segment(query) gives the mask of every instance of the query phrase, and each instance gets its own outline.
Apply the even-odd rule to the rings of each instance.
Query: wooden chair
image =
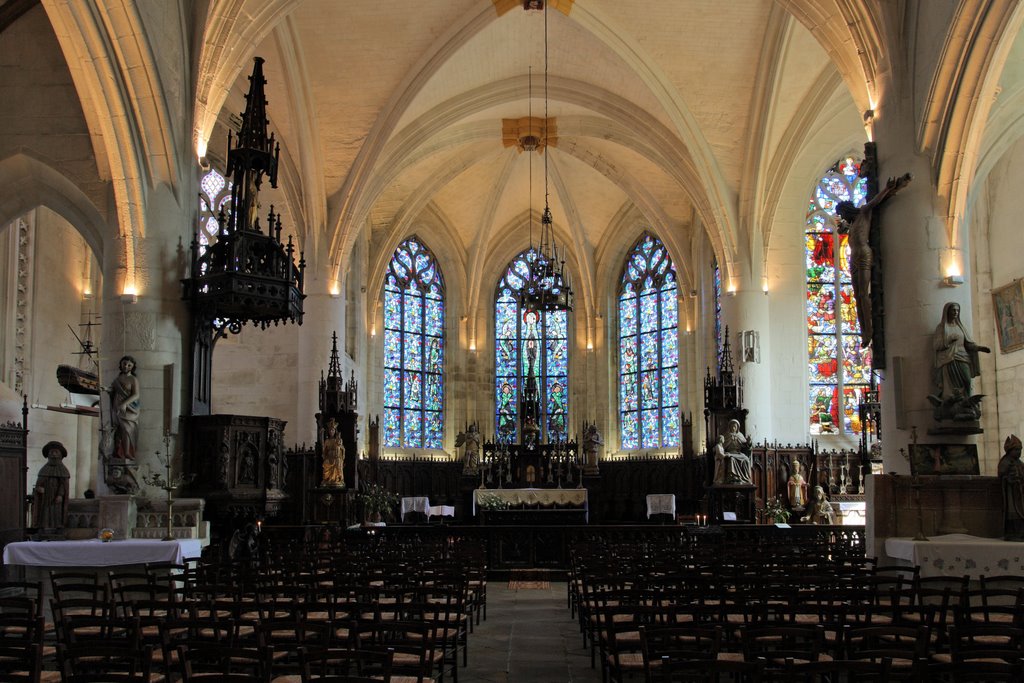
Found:
[[[892,663],[890,658],[884,657],[877,662],[860,660],[829,659],[821,659],[817,661],[804,661],[786,660],[782,670],[782,679],[795,683],[836,683],[840,681],[847,683],[888,683]]]
[[[664,657],[672,659],[705,660],[716,659],[721,649],[723,634],[721,626],[715,625],[690,624],[655,627],[640,626],[639,631],[640,644],[645,678],[649,682],[655,679],[656,672]]]
[[[270,683],[273,653],[272,648],[259,648],[241,647],[216,644],[196,643],[178,648],[178,658],[181,663],[182,677],[183,683],[189,683],[193,681],[204,681],[228,683]]]
[[[847,628],[844,635],[844,641],[847,659],[879,662],[888,657],[892,663],[890,676],[894,680],[922,680],[926,675],[928,664],[929,633],[926,627],[879,625]]]
[[[651,680],[663,683],[718,683],[722,681],[746,681],[750,683],[762,683],[765,665],[763,661],[750,662],[739,660],[722,659],[700,660],[674,659],[665,655],[658,667],[658,677]]]
[[[390,647],[380,651],[346,648],[305,648],[300,648],[301,677],[304,683],[389,683],[392,679],[392,669],[394,652]]]
[[[43,657],[42,644],[37,642],[27,642],[16,644],[4,640],[0,645],[0,680],[12,683],[39,683],[42,675],[42,663]]]
[[[58,654],[64,683],[149,683],[151,651],[148,646],[143,648],[123,643],[109,643],[90,642],[79,644],[58,644]]]

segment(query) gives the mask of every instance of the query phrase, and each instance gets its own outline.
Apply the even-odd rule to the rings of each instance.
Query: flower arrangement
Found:
[[[479,508],[483,510],[504,510],[509,508],[509,502],[493,493],[480,493],[477,498],[476,503]]]
[[[361,491],[357,495],[357,499],[363,506],[364,512],[367,517],[378,516],[392,518],[394,509],[399,504],[399,496],[378,484],[361,485]]]
[[[773,523],[787,523],[791,515],[790,511],[784,507],[780,496],[776,495],[775,497],[768,500],[764,508],[759,511],[764,514],[765,518],[769,520]]]

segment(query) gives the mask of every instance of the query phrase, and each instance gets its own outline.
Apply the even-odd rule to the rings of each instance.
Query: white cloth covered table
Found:
[[[676,513],[676,498],[674,494],[649,494],[646,496],[647,518],[655,514],[669,514],[674,520]]]
[[[146,539],[131,539],[103,542],[97,539],[66,541],[30,541],[9,543],[3,550],[3,565],[60,566],[89,567],[131,565],[160,562],[183,563],[185,559],[201,556],[202,539],[179,539],[172,541],[165,541]]]
[[[403,522],[406,516],[409,512],[419,512],[429,517],[431,507],[428,496],[420,497],[402,497],[400,504],[400,516]]]
[[[563,506],[570,505],[581,508],[585,511],[585,519],[589,517],[588,506],[588,492],[586,488],[566,489],[475,489],[473,495],[472,514],[476,516],[476,507],[480,499],[493,496],[513,507],[528,505],[539,505],[548,506],[557,504]]]
[[[968,575],[974,578],[984,575],[1011,574],[1024,575],[1024,542],[1013,542],[995,538],[978,537],[966,534],[949,534],[931,537],[928,541],[918,541],[905,537],[890,537],[885,540],[885,552],[890,557],[906,561],[921,568],[920,573],[922,577],[939,576],[958,576]]]
[[[434,516],[455,518],[455,507],[446,505],[438,505],[436,506],[430,506],[428,513],[428,519]]]

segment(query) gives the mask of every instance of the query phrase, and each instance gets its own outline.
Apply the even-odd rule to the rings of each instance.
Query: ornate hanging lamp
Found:
[[[544,162],[545,205],[541,220],[539,244],[530,268],[530,276],[522,289],[522,299],[524,305],[534,310],[553,311],[571,311],[573,307],[573,292],[565,266],[565,251],[559,249],[555,239],[552,217],[549,204],[548,155],[549,144],[548,85],[548,17],[547,3],[544,3],[544,116],[542,129]],[[532,242],[532,222],[531,224],[531,244]]]

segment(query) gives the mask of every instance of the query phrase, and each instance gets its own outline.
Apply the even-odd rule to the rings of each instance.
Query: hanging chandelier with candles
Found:
[[[548,87],[548,3],[544,3],[544,116],[542,130],[544,165],[545,204],[541,220],[539,243],[536,250],[532,250],[532,217],[531,222],[531,251],[534,257],[530,265],[529,277],[521,290],[521,299],[525,308],[541,311],[571,311],[573,307],[573,293],[568,273],[565,267],[565,248],[560,250],[556,242],[549,202],[548,155],[549,144]],[[531,163],[531,187],[532,183],[532,167]]]

